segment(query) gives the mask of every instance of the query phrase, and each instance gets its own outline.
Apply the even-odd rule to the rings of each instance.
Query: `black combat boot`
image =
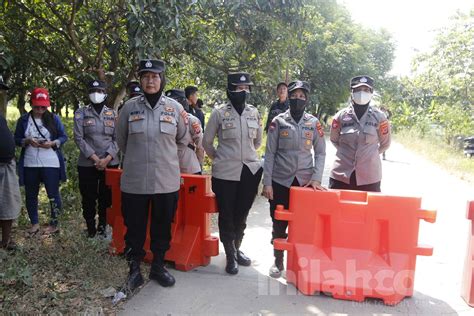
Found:
[[[164,259],[165,253],[163,252],[159,252],[161,253],[154,254],[154,258],[152,263],[150,272],[149,277],[149,279],[157,281],[161,286],[166,287],[173,286],[175,283],[175,279],[167,270],[164,266]]]
[[[236,254],[237,252],[235,246],[234,241],[229,241],[231,242],[226,242],[224,243],[224,247],[226,255],[226,259],[227,263],[226,264],[225,271],[229,274],[230,274],[234,275],[238,273],[238,265],[236,259]]]
[[[105,216],[103,219],[100,215],[99,218],[97,229],[97,234],[102,237],[106,237],[106,220]],[[99,214],[102,213],[106,214],[104,213],[106,212],[100,212],[99,210]]]
[[[274,278],[278,278],[281,276],[281,272],[284,270],[283,260],[284,258],[284,254],[282,250],[274,250],[275,261],[273,266],[270,268],[269,275]]]
[[[251,264],[251,259],[246,256],[243,252],[239,250],[242,242],[242,239],[243,237],[239,238],[237,238],[234,243],[235,244],[236,252],[236,260],[239,265],[246,266],[250,266]]]
[[[86,222],[87,228],[87,236],[90,238],[96,237],[95,236],[97,232],[95,225],[95,220],[91,221]]]
[[[124,286],[125,293],[132,293],[139,287],[144,284],[144,282],[140,269],[140,260],[135,259],[131,259],[129,262],[129,268],[130,268],[129,272],[128,277]]]

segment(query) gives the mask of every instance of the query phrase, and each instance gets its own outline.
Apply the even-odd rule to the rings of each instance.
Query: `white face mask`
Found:
[[[94,104],[99,104],[103,102],[106,98],[106,94],[97,92],[94,92],[89,94],[90,101]]]
[[[355,103],[359,105],[364,105],[370,102],[372,98],[372,93],[364,91],[360,91],[356,92],[353,92],[352,95],[352,99],[354,102]]]

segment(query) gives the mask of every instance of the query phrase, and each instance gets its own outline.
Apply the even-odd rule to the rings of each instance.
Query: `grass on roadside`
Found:
[[[396,133],[394,139],[408,148],[425,157],[429,160],[439,165],[446,170],[466,181],[474,183],[474,158],[468,158],[464,156],[461,150],[458,150],[447,144],[437,137],[436,136],[422,137],[415,131],[401,131]]]

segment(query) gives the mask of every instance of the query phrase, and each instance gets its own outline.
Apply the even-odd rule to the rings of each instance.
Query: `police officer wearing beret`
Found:
[[[274,213],[277,205],[281,204],[287,209],[289,205],[289,192],[291,186],[300,186],[311,187],[316,190],[326,190],[321,184],[325,160],[325,143],[323,129],[318,119],[312,115],[304,111],[308,103],[308,95],[310,91],[309,84],[303,81],[294,81],[288,86],[289,98],[289,110],[275,117],[269,127],[266,146],[264,166],[264,186],[262,194],[269,199],[271,216],[273,224],[272,239],[287,237],[286,230],[289,222],[275,219]],[[269,272],[270,276],[277,278],[281,276],[281,272],[284,268],[283,263],[283,250],[274,250],[275,261]]]
[[[249,266],[252,262],[240,249],[246,226],[247,216],[255,198],[262,173],[261,163],[257,154],[257,149],[261,146],[262,136],[261,119],[257,109],[252,105],[245,103],[252,84],[249,73],[238,72],[229,74],[228,78],[227,95],[230,102],[213,110],[204,133],[203,144],[207,154],[212,160],[212,188],[216,196],[219,212],[218,222],[220,238],[224,246],[227,259],[226,272],[232,274],[238,274],[238,265]],[[216,136],[218,140],[217,148],[213,145]]]
[[[143,92],[138,81],[131,81],[127,83],[126,87],[126,91],[129,99],[139,96],[143,95]],[[125,103],[123,100],[122,102],[117,109],[120,114],[120,112],[122,108]]]
[[[350,80],[351,96],[350,104],[335,115],[331,126],[330,139],[336,148],[336,158],[330,174],[330,180],[329,187],[335,189],[341,189],[381,192],[382,167],[379,155],[389,148],[391,139],[390,125],[386,116],[381,110],[370,104],[373,94],[373,79],[368,76],[356,76]]]
[[[268,133],[268,131],[270,124],[275,117],[280,114],[288,110],[289,105],[288,96],[288,88],[286,83],[284,82],[279,82],[277,85],[277,90],[278,100],[272,103],[269,112],[264,130]]]
[[[143,92],[138,81],[130,81],[127,85],[126,87],[128,94],[129,99],[134,98],[134,97],[143,95]]]
[[[165,63],[161,60],[151,60],[147,59],[139,61],[139,68],[140,84],[144,92],[143,96],[132,98],[126,102],[119,116],[117,138],[120,149],[124,152],[123,171],[121,179],[122,203],[122,212],[127,230],[125,237],[126,247],[126,254],[130,268],[126,286],[126,290],[132,291],[143,283],[143,279],[140,269],[140,264],[145,254],[143,247],[146,239],[148,216],[151,211],[151,220],[150,231],[151,243],[150,248],[153,253],[153,259],[149,278],[155,280],[162,286],[171,286],[175,283],[175,279],[166,269],[164,265],[165,255],[170,246],[171,234],[171,224],[176,210],[180,185],[180,173],[177,144],[186,134],[187,114],[179,103],[174,100],[163,95],[165,84]]]
[[[204,149],[202,145],[203,134],[200,120],[188,112],[190,107],[187,102],[184,90],[172,89],[165,92],[165,95],[178,101],[188,113],[187,114],[188,122],[186,135],[178,143],[178,153],[181,173],[190,174],[202,174],[201,167],[204,157]]]
[[[116,125],[117,113],[112,109],[107,107],[106,83],[100,80],[93,80],[88,83],[88,89],[90,104],[77,110],[74,116],[74,140],[80,151],[78,162],[78,168],[79,188],[81,193],[82,199],[83,216],[86,222],[89,237],[94,237],[97,231],[101,236],[105,236],[106,218],[106,210],[111,204],[111,192],[105,183],[105,168],[117,168],[119,163],[118,154],[118,146],[116,140]],[[97,227],[95,218],[96,214],[96,204],[98,204],[98,222]]]

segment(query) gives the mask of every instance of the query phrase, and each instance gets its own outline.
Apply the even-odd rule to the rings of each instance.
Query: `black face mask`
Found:
[[[245,107],[245,103],[249,92],[245,91],[241,91],[237,92],[227,90],[227,95],[233,106],[240,115]]]
[[[306,100],[298,99],[289,99],[289,103],[290,113],[293,118],[296,122],[299,122],[304,112],[306,104]]]

